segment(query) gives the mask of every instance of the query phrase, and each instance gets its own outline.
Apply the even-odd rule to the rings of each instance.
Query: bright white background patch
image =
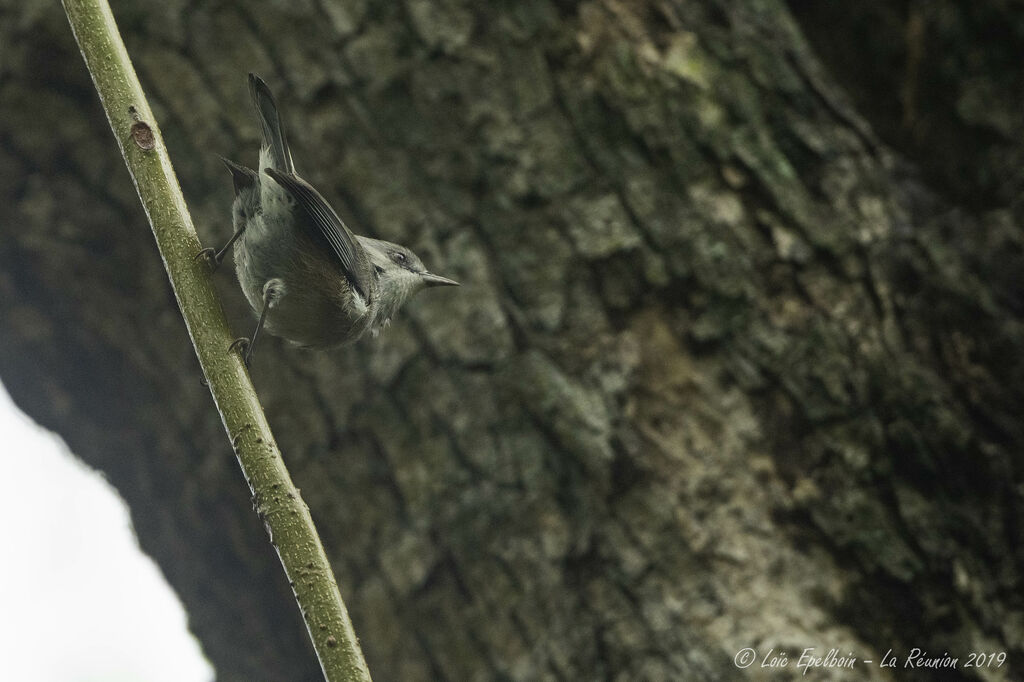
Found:
[[[0,385],[0,469],[4,477],[0,506],[0,679],[27,682],[207,682],[215,676],[194,638],[187,630],[183,608],[152,560],[139,551],[124,502],[102,477],[73,458],[60,438],[33,423],[15,407]]]

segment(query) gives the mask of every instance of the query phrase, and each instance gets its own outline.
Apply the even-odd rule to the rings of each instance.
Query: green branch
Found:
[[[290,478],[245,367],[237,354],[228,350],[232,337],[212,283],[206,261],[193,258],[201,247],[158,128],[127,53],[106,0],[63,0],[65,11],[151,225],[162,258],[205,376],[253,497],[254,504],[279,555],[302,612],[327,681],[368,681],[370,677],[329,563],[308,510]]]

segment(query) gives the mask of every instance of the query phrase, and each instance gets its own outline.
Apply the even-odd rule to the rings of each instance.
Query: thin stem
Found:
[[[127,53],[106,0],[63,0],[65,11],[151,225],[162,258],[209,387],[252,494],[255,507],[275,546],[302,613],[327,681],[368,681],[370,676],[329,563],[308,510],[287,471],[243,362],[237,353],[229,351],[231,333],[214,289],[206,260],[193,258],[201,247],[158,128]]]

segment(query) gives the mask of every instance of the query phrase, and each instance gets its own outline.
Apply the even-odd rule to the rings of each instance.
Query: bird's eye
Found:
[[[405,254],[401,252],[392,252],[392,258],[396,263],[403,264],[408,260]]]

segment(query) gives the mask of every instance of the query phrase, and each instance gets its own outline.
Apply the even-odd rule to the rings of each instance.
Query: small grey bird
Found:
[[[242,290],[259,320],[251,339],[239,339],[234,344],[244,347],[247,365],[262,329],[307,348],[327,348],[353,341],[368,332],[375,335],[388,324],[404,302],[421,289],[431,286],[458,285],[455,281],[428,272],[416,255],[405,246],[353,234],[318,191],[296,174],[278,108],[265,81],[249,73],[249,88],[263,135],[257,171],[223,158],[234,180],[233,219],[235,232],[222,250],[204,249],[201,253],[217,268],[233,244],[236,270]]]

